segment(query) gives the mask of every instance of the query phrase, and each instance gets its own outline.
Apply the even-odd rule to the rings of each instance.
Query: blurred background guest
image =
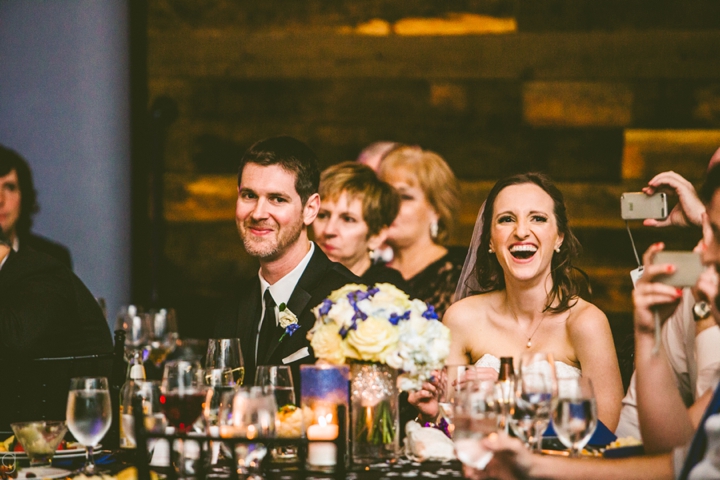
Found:
[[[52,256],[69,268],[73,268],[69,250],[64,246],[37,235],[31,233],[32,217],[40,209],[37,200],[37,193],[34,187],[31,171],[26,161],[16,152],[0,144],[0,228],[10,241],[13,250],[20,251],[29,248]]]
[[[379,141],[371,144],[364,148],[357,157],[357,162],[366,165],[377,172],[382,161],[385,156],[394,149],[400,146],[401,144],[395,142],[385,141]]]
[[[387,236],[388,228],[398,214],[400,203],[398,193],[388,184],[380,180],[370,167],[350,161],[332,166],[322,172],[319,190],[321,201],[321,206],[313,227],[316,242],[329,258],[344,265],[369,285],[384,282],[391,283],[409,293],[407,284],[399,272],[380,263],[373,263],[371,259],[372,252],[383,244]]]
[[[466,248],[454,248],[446,246],[454,223],[453,218],[459,206],[459,183],[450,168],[439,154],[416,147],[405,146],[394,149],[383,159],[378,173],[379,177],[397,189],[400,196],[400,211],[388,231],[387,244],[392,247],[394,256],[388,266],[397,269],[408,282],[415,296],[435,307],[440,318],[452,302],[466,253]]]

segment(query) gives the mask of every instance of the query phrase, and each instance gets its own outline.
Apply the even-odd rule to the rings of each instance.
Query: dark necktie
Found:
[[[713,414],[720,413],[720,383],[715,391],[713,396],[705,412],[693,439],[679,478],[681,480],[686,480],[691,471],[703,458],[706,452],[707,446],[707,436],[705,430],[705,423],[708,417]]]
[[[259,364],[265,357],[271,346],[273,340],[274,340],[277,327],[275,312],[275,308],[276,304],[268,287],[264,294],[265,309],[259,337],[256,359],[256,363]]]

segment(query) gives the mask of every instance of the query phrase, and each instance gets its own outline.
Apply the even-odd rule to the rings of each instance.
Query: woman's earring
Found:
[[[494,253],[494,251],[491,246],[488,250],[488,251],[490,254]]]
[[[559,245],[555,248],[555,252],[557,253],[560,253],[560,249],[561,245]]]
[[[437,220],[434,220],[430,225],[430,234],[432,239],[436,239],[438,236],[438,232],[439,228]]]

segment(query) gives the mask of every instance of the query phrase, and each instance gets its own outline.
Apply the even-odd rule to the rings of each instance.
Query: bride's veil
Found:
[[[475,224],[472,237],[468,251],[456,289],[454,299],[454,303],[466,297],[481,291],[475,273],[475,269],[477,258],[477,250],[480,243],[483,223],[482,217],[486,203],[482,203]]]

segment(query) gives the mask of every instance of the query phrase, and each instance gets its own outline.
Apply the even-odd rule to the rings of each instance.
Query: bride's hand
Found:
[[[433,422],[436,420],[439,413],[439,392],[437,386],[429,382],[424,382],[421,390],[410,391],[408,395],[408,402],[417,408],[423,420]]]

